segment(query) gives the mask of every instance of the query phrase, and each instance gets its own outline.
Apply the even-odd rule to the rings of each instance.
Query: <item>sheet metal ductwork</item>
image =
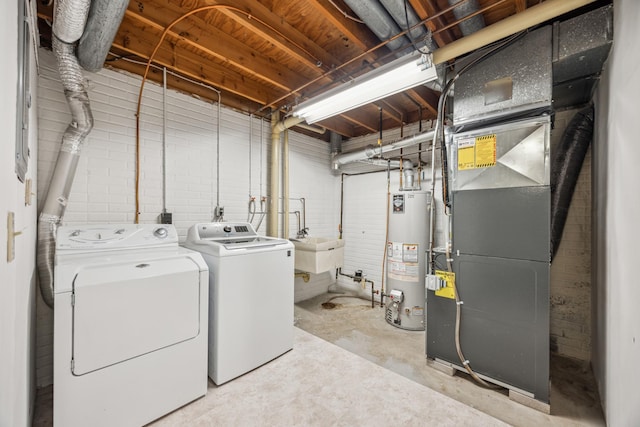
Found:
[[[62,137],[62,143],[39,218],[38,229],[37,264],[40,287],[43,299],[48,306],[53,308],[54,302],[53,267],[56,229],[61,224],[67,204],[83,143],[93,126],[93,119],[81,67],[76,56],[76,44],[85,32],[86,45],[98,50],[104,42],[92,41],[92,37],[101,37],[103,33],[114,33],[121,21],[112,17],[110,22],[103,22],[99,24],[104,31],[86,31],[85,26],[91,4],[90,0],[57,0],[54,15],[52,46],[57,62],[61,81],[72,117]],[[113,2],[98,0],[101,4],[100,11],[107,5],[117,8],[121,1]],[[108,19],[107,16],[114,17],[118,14],[101,12],[94,15],[94,19]],[[110,25],[116,29],[108,29]]]
[[[559,247],[572,198],[585,156],[593,136],[594,124],[594,113],[593,104],[576,113],[566,129],[552,162],[551,175],[551,259],[555,256]]]
[[[129,0],[92,0],[84,32],[78,43],[77,56],[80,64],[86,71],[96,72],[102,69],[104,62],[115,37],[117,30],[127,8]]]

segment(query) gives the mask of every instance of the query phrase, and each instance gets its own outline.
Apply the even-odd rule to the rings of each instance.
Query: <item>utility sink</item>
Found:
[[[328,271],[332,269],[342,267],[344,255],[344,240],[332,238],[318,237],[308,237],[297,239],[290,239],[295,247],[295,269],[316,274]]]

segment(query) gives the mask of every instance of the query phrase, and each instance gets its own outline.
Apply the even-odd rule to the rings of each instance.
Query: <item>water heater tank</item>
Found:
[[[429,229],[428,225],[431,193],[426,191],[400,191],[391,195],[387,249],[386,279],[388,294],[396,297],[388,299],[385,312],[386,321],[390,324],[399,328],[410,330],[425,330],[425,291],[424,282],[429,236]]]

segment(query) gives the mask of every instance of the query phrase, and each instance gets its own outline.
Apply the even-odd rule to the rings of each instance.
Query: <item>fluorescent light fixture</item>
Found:
[[[304,118],[308,124],[314,123],[350,110],[436,79],[437,75],[435,68],[432,64],[431,56],[414,52],[382,66],[372,71],[334,88],[316,97],[306,101],[293,108],[293,115]]]

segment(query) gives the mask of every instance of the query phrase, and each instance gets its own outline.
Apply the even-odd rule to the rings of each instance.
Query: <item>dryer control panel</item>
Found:
[[[114,250],[128,248],[136,248],[166,246],[178,246],[178,236],[175,227],[170,224],[114,224],[110,225],[63,226],[58,228],[56,238],[56,251],[67,251],[80,250],[84,252],[94,250]]]

